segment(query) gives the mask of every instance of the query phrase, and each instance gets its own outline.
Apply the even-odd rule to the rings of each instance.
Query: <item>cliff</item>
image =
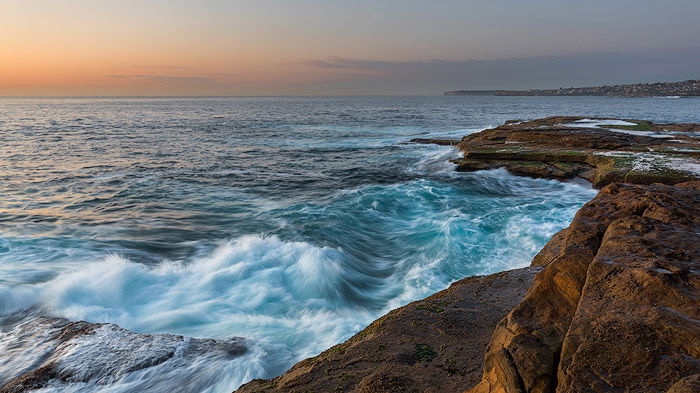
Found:
[[[700,269],[700,181],[675,186],[657,185],[646,186],[617,184],[608,186],[578,212],[570,227],[561,236],[561,243],[545,246],[545,269],[539,273],[524,300],[497,325],[485,356],[483,380],[470,393],[495,392],[669,392],[684,386],[696,386],[700,372]]]
[[[523,174],[540,177],[567,178],[584,175],[602,189],[596,197],[580,209],[570,226],[553,237],[534,259],[531,267],[488,276],[467,278],[430,297],[393,311],[348,340],[313,358],[302,361],[280,377],[270,380],[255,380],[241,387],[237,392],[466,392],[472,393],[521,392],[700,392],[700,205],[700,183],[693,167],[697,162],[696,125],[661,125],[612,119],[589,119],[558,117],[509,124],[466,137],[456,144],[466,156],[456,162],[461,170],[485,169],[503,166],[519,174],[522,167],[535,166],[537,170],[522,170]],[[660,154],[644,166],[606,160],[610,152],[639,153],[650,151]],[[671,133],[672,139],[639,134],[623,127],[640,128],[644,123],[645,133]],[[611,131],[609,127],[591,126],[597,124],[614,123],[629,133]]]
[[[608,85],[591,87],[567,88],[563,88],[548,90],[539,89],[523,90],[458,90],[445,92],[444,95],[453,96],[487,95],[496,96],[611,96],[632,97],[665,96],[677,96],[681,97],[694,96],[700,96],[700,80],[689,80],[680,82],[666,82],[617,85]]]

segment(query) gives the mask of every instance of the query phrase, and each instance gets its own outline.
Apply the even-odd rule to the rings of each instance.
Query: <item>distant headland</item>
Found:
[[[610,96],[633,97],[668,96],[677,96],[681,97],[696,96],[700,96],[700,80],[689,80],[680,82],[665,82],[637,84],[596,86],[596,87],[563,88],[548,90],[541,89],[519,90],[458,90],[445,92],[444,95],[451,96],[470,96],[479,95],[502,96]]]

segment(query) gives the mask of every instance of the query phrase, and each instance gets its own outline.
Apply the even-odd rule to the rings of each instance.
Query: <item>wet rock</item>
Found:
[[[674,124],[655,124],[655,130],[662,131],[666,131],[689,132],[700,132],[700,124],[690,123],[678,123]]]
[[[569,227],[556,234],[533,260],[531,268],[462,280],[444,291],[387,314],[349,340],[315,357],[301,362],[281,376],[271,380],[255,380],[241,387],[237,392],[292,392],[315,391],[377,392],[464,392],[474,393],[657,392],[680,393],[700,391],[700,182],[683,182],[698,178],[697,173],[673,166],[699,165],[700,141],[686,134],[684,142],[592,128],[560,126],[578,121],[581,117],[553,117],[526,122],[518,121],[464,137],[457,146],[465,153],[462,159],[454,160],[460,172],[504,167],[519,175],[560,179],[581,177],[602,188],[597,197],[582,207]],[[627,120],[636,124],[630,128],[656,131],[675,128],[691,132],[695,125],[658,125],[648,122]],[[486,352],[481,361],[476,354],[482,349]],[[541,269],[530,285],[535,269]],[[522,288],[530,287],[523,299]],[[506,315],[497,322],[494,317]],[[652,150],[656,155],[644,156]]]
[[[684,378],[675,383],[666,393],[695,393],[700,392],[700,374],[696,374],[691,376]]]
[[[35,349],[37,344],[26,340],[39,340],[44,355],[38,357],[38,362],[17,371],[17,375],[3,382],[0,393],[15,393],[50,387],[54,389],[74,383],[87,383],[97,385],[105,385],[124,378],[135,373],[153,372],[167,375],[165,369],[176,370],[186,364],[197,362],[213,362],[217,360],[238,357],[246,353],[246,347],[243,339],[235,338],[221,340],[209,339],[199,339],[167,334],[139,334],[111,324],[96,324],[83,321],[71,322],[64,319],[23,315],[12,321],[13,316],[4,317],[3,326],[16,331],[17,342],[9,347],[21,350],[22,345],[30,345]],[[192,390],[183,385],[183,392]],[[157,378],[153,378],[153,383],[157,384]]]
[[[441,145],[454,146],[456,145],[461,141],[457,140],[441,139],[419,138],[415,138],[410,140],[410,142],[422,144],[434,144]]]

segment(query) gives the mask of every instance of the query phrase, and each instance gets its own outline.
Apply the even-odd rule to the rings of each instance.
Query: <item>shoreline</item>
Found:
[[[608,85],[588,87],[549,89],[511,90],[460,90],[448,91],[443,94],[446,96],[467,96],[480,95],[503,96],[596,96],[619,97],[692,97],[700,96],[700,80],[688,80],[680,82],[668,82],[644,83],[617,85]]]
[[[700,173],[672,167],[677,156],[694,165],[699,159],[698,125],[657,125],[637,120],[556,117],[529,121],[511,121],[501,126],[464,137],[461,141],[417,140],[413,142],[456,146],[466,157],[456,160],[457,170],[469,171],[503,167],[519,175],[567,180],[582,177],[602,191],[579,210],[570,226],[553,236],[527,268],[466,278],[431,296],[390,312],[345,342],[331,348],[317,356],[299,362],[283,375],[269,380],[252,380],[235,392],[291,392],[314,391],[371,392],[553,392],[664,391],[678,393],[700,388],[700,329],[693,321],[700,319],[696,301],[700,293]],[[638,167],[639,155],[651,148],[662,164]],[[599,154],[612,151],[630,153],[623,159]],[[669,138],[649,137],[648,133],[668,133]],[[555,132],[561,133],[554,144],[546,141]],[[576,124],[584,120],[598,121],[596,126]],[[504,307],[508,300],[518,302],[513,308]],[[509,281],[512,275],[520,275],[516,282]],[[688,151],[667,149],[680,146]]]
[[[459,148],[464,157],[453,160],[458,171],[504,168],[517,175],[560,180],[586,179],[600,190],[597,196],[579,209],[571,225],[553,236],[527,267],[483,276],[471,276],[452,283],[450,287],[381,316],[353,337],[297,364],[283,374],[270,380],[254,380],[240,387],[237,392],[405,392],[522,392],[587,391],[584,386],[595,386],[594,391],[655,391],[682,392],[688,385],[691,392],[700,374],[700,330],[688,321],[700,320],[700,312],[692,303],[700,294],[700,250],[700,174],[700,124],[654,124],[644,120],[561,116],[527,121],[516,120],[457,139],[414,139],[413,143],[431,143]],[[105,381],[122,378],[127,372],[148,370],[162,380],[169,375],[156,370],[162,365],[199,363],[203,368],[199,375],[215,370],[220,362],[246,362],[246,339],[201,339],[165,334],[138,334],[113,325],[45,318],[53,348],[33,367],[3,382],[0,393],[46,388],[64,382]],[[124,339],[136,346],[118,354],[109,367],[71,367],[61,360],[79,355],[88,360],[110,346],[117,348]],[[16,329],[27,329],[18,318]],[[194,362],[195,356],[206,356],[207,360]],[[152,348],[143,353],[137,347]]]

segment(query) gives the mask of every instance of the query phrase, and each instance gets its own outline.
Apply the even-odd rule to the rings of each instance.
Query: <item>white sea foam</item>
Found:
[[[0,316],[5,315],[28,308],[37,303],[37,290],[35,287],[17,286],[0,286]]]
[[[618,157],[624,157],[632,159],[632,170],[639,171],[671,170],[676,171],[685,172],[691,175],[700,176],[700,163],[692,162],[686,158],[676,157],[672,157],[665,155],[650,153],[619,151],[611,151],[597,154],[600,155]]]
[[[633,126],[637,125],[636,123],[620,120],[611,119],[607,120],[595,119],[581,119],[576,121],[573,123],[565,124],[565,126],[576,127],[598,127],[606,125],[619,126]]]
[[[2,286],[3,313],[36,304],[54,315],[74,320],[114,323],[139,333],[167,333],[223,339],[234,336],[244,337],[255,350],[231,363],[216,363],[215,369],[228,377],[229,391],[246,379],[271,377],[280,374],[291,365],[344,340],[387,311],[446,287],[452,281],[470,274],[482,274],[524,266],[550,235],[565,226],[582,201],[596,193],[588,186],[515,177],[500,169],[476,174],[462,174],[450,181],[473,182],[470,192],[443,182],[420,180],[388,185],[372,185],[339,191],[328,204],[291,207],[287,214],[293,215],[302,210],[306,216],[341,217],[336,225],[349,225],[354,228],[345,235],[342,248],[288,240],[275,236],[246,235],[222,243],[209,253],[181,261],[167,261],[148,266],[115,254],[92,262],[64,264],[57,276],[43,283]],[[442,162],[456,150],[437,146],[427,149],[424,166],[414,170],[430,171],[432,163]],[[128,392],[132,379],[141,384],[147,377],[121,375],[116,381],[100,388],[112,392]],[[183,376],[200,371],[185,367],[180,369]],[[87,351],[83,357],[100,356],[99,351]],[[276,212],[276,219],[287,220],[289,216]],[[119,340],[108,334],[114,346],[119,347]],[[82,382],[70,387],[80,390]]]
[[[452,159],[456,159],[461,157],[459,150],[453,147],[447,146],[430,145],[425,147],[425,150],[420,158],[415,164],[408,167],[406,169],[409,173],[426,174],[434,174],[438,173],[444,175],[459,175],[453,170],[457,165],[449,161]]]
[[[111,324],[101,325],[90,325],[83,323],[69,325],[63,320],[38,316],[34,309],[23,317],[16,315],[4,318],[3,325],[10,330],[0,336],[0,348],[6,356],[0,357],[0,385],[16,376],[42,365],[48,365],[61,377],[50,381],[43,391],[60,392],[132,392],[137,391],[160,392],[205,392],[226,391],[248,380],[262,371],[262,362],[260,350],[238,338],[218,340],[193,338],[171,335],[141,335]],[[64,334],[68,339],[57,339]]]
[[[595,194],[590,186],[517,178],[500,169],[459,175],[445,159],[456,153],[449,148],[399,144],[416,137],[456,139],[480,129],[464,130],[457,125],[496,122],[507,112],[516,119],[543,116],[548,112],[612,113],[608,100],[543,101],[538,115],[529,100],[446,101],[441,98],[397,99],[178,99],[59,100],[21,100],[7,107],[10,121],[2,125],[7,174],[3,187],[6,229],[0,242],[0,315],[16,311],[28,319],[23,331],[0,325],[0,366],[18,373],[36,365],[55,348],[54,327],[39,323],[45,316],[63,316],[95,322],[116,322],[139,333],[177,333],[193,337],[247,337],[248,354],[233,360],[189,357],[190,362],[170,363],[124,373],[124,364],[112,364],[99,344],[103,342],[116,353],[129,348],[147,359],[159,351],[143,353],[129,345],[134,336],[109,328],[61,352],[67,366],[88,381],[54,386],[44,391],[150,392],[159,389],[175,392],[200,377],[196,391],[230,392],[243,380],[276,376],[298,361],[345,339],[388,310],[435,292],[462,277],[524,266],[552,234],[569,223],[574,211]],[[614,112],[641,117],[695,121],[692,100],[678,100],[671,106],[633,100],[621,102]],[[93,363],[111,370],[109,378],[80,368]],[[148,388],[149,368],[159,386]],[[255,233],[275,234],[279,237],[260,237]]]
[[[36,304],[49,309],[52,314],[74,320],[87,320],[91,322],[111,322],[138,332],[151,333],[165,332],[196,336],[204,330],[211,337],[243,336],[263,345],[258,357],[265,361],[253,366],[260,368],[252,370],[247,365],[231,375],[271,376],[281,372],[292,363],[337,343],[372,320],[377,313],[354,307],[347,297],[382,296],[374,291],[364,292],[363,286],[377,279],[343,265],[342,251],[301,242],[285,242],[276,237],[245,236],[222,244],[212,255],[187,263],[165,262],[155,267],[150,267],[113,255],[83,266],[77,270],[65,273],[45,283],[10,289],[2,287],[3,314]]]
[[[634,126],[638,124],[621,120],[616,120],[612,119],[608,120],[592,119],[583,119],[573,122],[575,123],[560,124],[560,126],[588,128],[600,128],[611,132],[642,136],[646,136],[656,138],[672,138],[676,135],[684,135],[693,137],[697,136],[693,133],[688,133],[669,131],[646,131],[628,130],[617,128],[613,128],[608,126]]]
[[[633,135],[646,136],[656,138],[660,138],[669,139],[674,137],[674,135],[667,132],[645,131],[637,131],[617,129],[609,129],[609,131],[619,133],[623,133]]]

